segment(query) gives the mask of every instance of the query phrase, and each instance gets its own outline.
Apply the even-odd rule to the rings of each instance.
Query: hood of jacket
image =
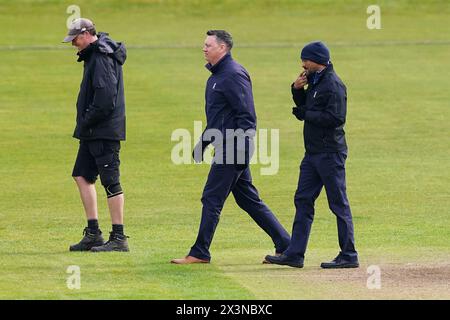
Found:
[[[127,57],[125,45],[123,43],[112,40],[107,33],[98,33],[98,40],[90,44],[88,47],[77,53],[79,57],[77,61],[79,62],[83,61],[87,61],[91,55],[93,51],[97,51],[106,54],[116,60],[117,60],[120,65],[124,64]]]
[[[98,40],[97,47],[100,52],[107,54],[116,60],[122,65],[124,64],[127,57],[125,45],[121,42],[116,42],[110,38],[108,33],[104,33],[100,32],[98,35]]]

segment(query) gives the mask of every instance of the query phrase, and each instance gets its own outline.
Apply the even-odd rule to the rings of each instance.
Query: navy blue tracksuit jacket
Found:
[[[207,81],[205,93],[205,109],[207,120],[207,125],[206,129],[217,129],[221,131],[225,134],[225,129],[241,129],[245,130],[252,129],[256,129],[256,117],[253,99],[251,79],[247,71],[242,66],[232,59],[231,54],[227,53],[219,62],[213,66],[207,63],[206,67],[212,74]]]
[[[295,198],[296,214],[293,227],[291,244],[284,254],[297,259],[304,259],[305,253],[314,216],[314,204],[323,186],[325,188],[330,209],[337,217],[338,234],[340,250],[340,255],[349,261],[357,261],[357,254],[354,244],[354,231],[351,212],[346,192],[345,169],[345,163],[347,156],[347,146],[345,138],[344,125],[346,120],[347,104],[346,88],[333,69],[331,62],[327,67],[319,73],[308,75],[308,89],[295,89],[292,84],[291,88],[293,99],[296,105],[293,112],[299,120],[304,121],[303,135],[306,152],[300,166],[300,174]]]
[[[201,222],[197,239],[189,254],[199,259],[211,260],[209,249],[223,206],[228,195],[232,193],[239,207],[246,211],[250,216],[273,240],[276,252],[282,253],[288,246],[290,241],[289,235],[270,210],[259,197],[258,192],[252,183],[252,179],[248,163],[249,155],[245,164],[241,165],[225,162],[221,163],[213,162],[208,177],[201,200],[203,205]],[[220,131],[226,141],[226,129],[241,129],[245,131],[251,129],[256,129],[256,117],[253,99],[251,79],[247,71],[233,59],[229,52],[214,66],[207,64],[206,68],[212,73],[207,82],[205,96],[206,103],[205,108],[207,120],[206,130],[213,129]],[[217,157],[217,141],[212,143],[216,148]]]
[[[205,97],[205,111],[207,119],[207,125],[204,132],[212,133],[213,131],[220,132],[222,138],[220,142],[214,137],[202,134],[202,142],[203,150],[211,142],[215,148],[215,153],[214,162],[221,163],[238,163],[248,165],[253,151],[253,136],[256,129],[256,117],[253,99],[251,79],[247,71],[242,66],[232,59],[231,55],[229,52],[214,66],[207,64],[206,68],[212,73],[206,84]],[[236,142],[239,136],[243,141],[241,145]],[[242,133],[236,133],[239,128]],[[228,148],[232,148],[232,150],[225,150]],[[230,135],[233,133],[236,137]]]

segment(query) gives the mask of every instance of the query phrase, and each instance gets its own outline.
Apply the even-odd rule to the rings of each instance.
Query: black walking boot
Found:
[[[100,230],[99,229],[97,233],[93,233],[89,228],[85,228],[83,232],[84,237],[82,239],[79,243],[70,246],[69,250],[72,251],[87,251],[91,250],[91,248],[99,246],[101,246],[104,244],[104,240],[102,236],[102,234]]]
[[[110,232],[110,236],[108,241],[103,245],[97,246],[92,248],[91,251],[94,252],[110,252],[114,251],[123,252],[128,252],[129,250],[128,244],[127,240],[128,236],[123,235]]]

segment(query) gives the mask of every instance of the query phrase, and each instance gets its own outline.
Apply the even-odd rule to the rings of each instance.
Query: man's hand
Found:
[[[88,129],[88,123],[86,117],[85,119],[85,115],[84,113],[78,122],[78,124],[80,128],[80,130],[84,131],[84,130]]]
[[[295,81],[293,85],[294,88],[296,89],[300,89],[304,87],[307,83],[306,71],[305,71],[301,73]]]
[[[192,155],[193,158],[196,163],[199,163],[203,161],[203,155],[204,151],[209,144],[208,142],[203,142],[201,139],[195,146],[193,150]]]
[[[306,110],[304,108],[300,107],[293,107],[292,110],[292,114],[295,115],[298,120],[303,121],[304,119]]]

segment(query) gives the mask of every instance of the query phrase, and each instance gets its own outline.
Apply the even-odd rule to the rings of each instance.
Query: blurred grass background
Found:
[[[368,1],[228,1],[0,1],[0,28],[5,31],[0,38],[0,190],[2,195],[0,219],[0,298],[63,299],[184,299],[433,298],[450,298],[448,281],[450,254],[449,135],[450,37],[448,21],[450,6],[449,1],[377,1],[381,8],[382,30],[367,30],[366,25]],[[184,256],[195,240],[201,209],[200,197],[209,167],[205,165],[174,165],[170,159],[172,130],[185,127],[193,133],[193,120],[204,120],[204,86],[208,75],[201,49],[207,29],[222,28],[232,32],[235,43],[233,57],[246,67],[252,77],[259,128],[280,129],[280,170],[275,176],[260,176],[260,165],[252,166],[254,181],[262,197],[290,232],[294,215],[293,197],[297,184],[299,164],[303,154],[302,125],[291,114],[290,84],[299,72],[299,51],[310,40],[321,39],[329,45],[336,70],[348,87],[348,115],[346,129],[349,148],[347,167],[348,193],[354,217],[357,247],[362,265],[359,270],[340,273],[333,277],[318,268],[321,261],[332,259],[338,251],[335,217],[329,212],[324,191],[319,197],[304,270],[260,265],[263,255],[273,252],[271,241],[230,198],[226,204],[212,246],[213,264],[206,266],[173,266],[168,263],[171,258]],[[122,147],[122,183],[126,196],[126,233],[130,235],[131,253],[97,255],[68,253],[68,245],[79,240],[85,221],[76,186],[70,177],[78,145],[72,137],[75,117],[75,104],[83,66],[76,62],[75,48],[59,43],[66,33],[67,5],[80,5],[82,16],[92,18],[99,31],[107,31],[114,39],[125,42],[129,49],[124,71],[127,108],[127,140]],[[376,292],[366,289],[366,267],[373,264],[386,268],[397,267],[404,277],[399,283],[389,282]],[[443,267],[442,272],[429,282],[412,281],[402,267],[411,264]],[[71,291],[66,288],[66,268],[70,265],[81,266],[82,289]],[[102,188],[98,185],[101,229],[107,233],[110,223]]]

